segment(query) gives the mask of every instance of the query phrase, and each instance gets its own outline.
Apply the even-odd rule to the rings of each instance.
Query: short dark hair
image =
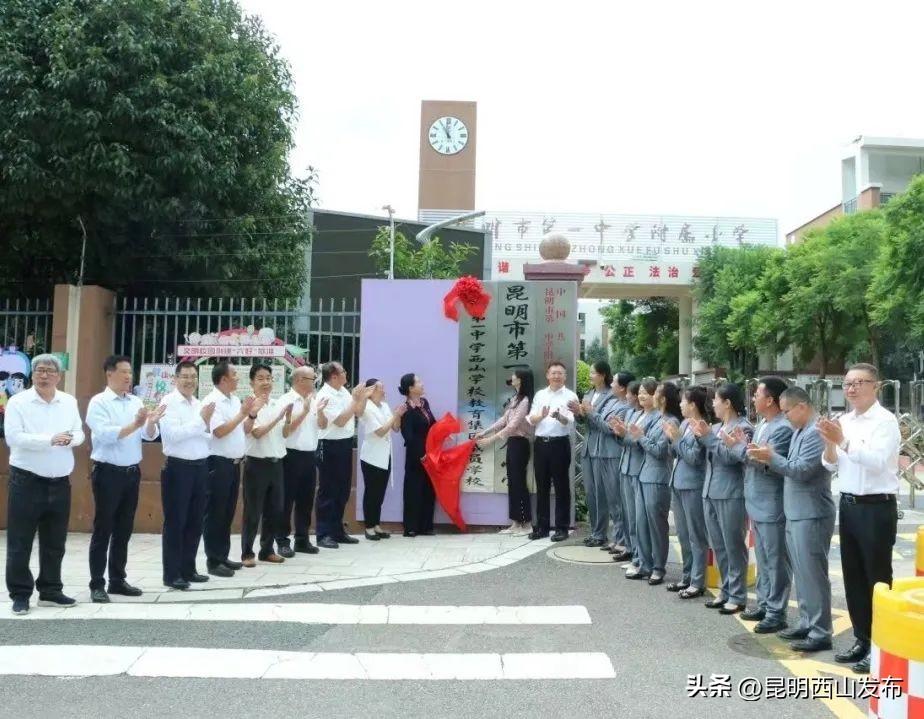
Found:
[[[625,371],[619,371],[615,376],[617,384],[621,387],[627,388],[630,383],[635,380],[635,376],[633,373]]]
[[[729,402],[736,413],[740,416],[746,415],[746,408],[743,394],[741,388],[738,384],[730,382],[725,382],[716,388],[716,395],[721,399]]]
[[[182,370],[188,368],[195,369],[198,373],[197,366],[194,362],[188,360],[183,360],[176,365],[175,370],[175,376],[179,376]]]
[[[595,372],[604,376],[604,381],[606,386],[608,387],[612,384],[613,377],[611,368],[608,362],[604,361],[596,361],[592,366]]]
[[[214,365],[211,374],[213,385],[217,387],[221,380],[232,371],[232,366],[227,360],[223,360]]]
[[[272,377],[272,367],[267,364],[263,363],[256,363],[251,366],[249,373],[249,378],[252,382],[259,371],[266,370]]]
[[[855,370],[866,372],[871,375],[874,380],[878,381],[880,377],[878,368],[874,365],[867,363],[856,363],[848,368],[848,372]]]
[[[796,386],[790,386],[781,395],[781,399],[785,398],[787,402],[802,403],[812,405],[810,396],[803,388]]]
[[[403,396],[408,396],[410,388],[415,384],[416,375],[413,373],[406,373],[400,378],[398,392]]]
[[[380,381],[376,378],[368,378],[365,383],[365,387],[371,387],[378,383]]]
[[[788,383],[782,377],[776,376],[767,376],[759,379],[758,384],[763,384],[767,393],[773,400],[778,407],[781,394],[788,388]]]
[[[567,368],[565,364],[561,361],[557,360],[554,360],[549,362],[546,366],[546,371],[550,370],[553,367],[558,366],[562,368],[567,373]]]
[[[321,366],[322,382],[327,383],[332,376],[339,373],[342,369],[342,367],[340,363],[336,361],[330,361]]]
[[[114,371],[120,363],[128,363],[131,367],[131,358],[125,355],[110,355],[104,360],[103,367],[104,372]]]

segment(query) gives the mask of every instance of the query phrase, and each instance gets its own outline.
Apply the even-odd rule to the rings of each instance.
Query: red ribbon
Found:
[[[466,531],[466,525],[460,509],[460,495],[461,479],[468,465],[471,454],[475,446],[475,442],[471,440],[444,450],[443,444],[451,436],[460,432],[462,428],[458,419],[448,412],[430,428],[426,442],[426,451],[422,464],[431,481],[439,504],[454,523],[462,531]]]
[[[480,280],[471,276],[459,278],[444,298],[444,314],[448,318],[458,322],[458,310],[455,302],[460,301],[469,316],[478,318],[484,317],[492,296],[486,292]]]

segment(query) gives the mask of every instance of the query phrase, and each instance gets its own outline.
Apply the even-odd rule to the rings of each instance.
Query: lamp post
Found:
[[[416,239],[420,244],[424,244],[430,239],[432,234],[438,230],[472,219],[483,216],[486,211],[482,210],[467,213],[452,217],[437,223],[427,226],[416,235]]]
[[[390,241],[389,264],[389,269],[388,280],[394,280],[394,264],[395,242],[395,233],[394,210],[390,204],[382,207],[382,209],[388,212],[390,225]]]

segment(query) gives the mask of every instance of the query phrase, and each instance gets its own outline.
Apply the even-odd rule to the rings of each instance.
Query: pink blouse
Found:
[[[514,405],[510,403],[501,418],[486,430],[487,434],[497,431],[497,437],[501,439],[511,437],[531,438],[533,429],[527,421],[530,402],[524,397]]]

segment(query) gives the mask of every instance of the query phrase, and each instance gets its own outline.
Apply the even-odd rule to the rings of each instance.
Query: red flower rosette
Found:
[[[476,318],[484,316],[491,300],[491,295],[486,292],[481,281],[472,276],[465,276],[456,281],[453,287],[444,297],[444,313],[447,318],[458,321],[459,316],[456,304],[458,300],[470,316]]]

